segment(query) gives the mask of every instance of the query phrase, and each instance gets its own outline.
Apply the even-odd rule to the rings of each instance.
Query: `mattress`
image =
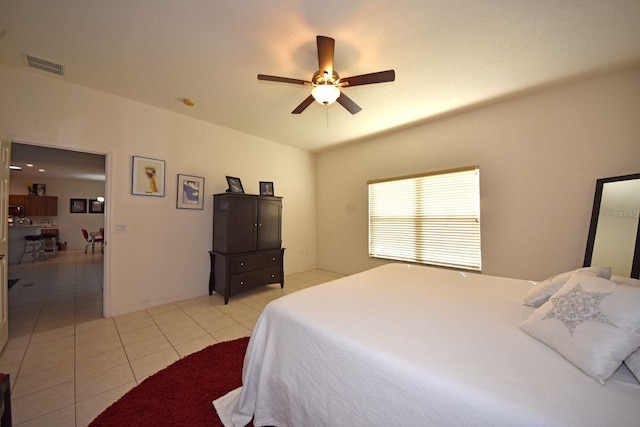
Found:
[[[640,384],[624,365],[603,385],[586,375],[553,350],[517,328],[535,309],[522,304],[523,297],[532,286],[532,282],[414,265],[389,264],[292,294],[269,303],[257,323],[245,356],[242,387],[215,401],[214,405],[225,426],[244,426],[253,419],[254,425],[295,426],[443,426],[447,425],[536,426],[636,426],[640,424]]]

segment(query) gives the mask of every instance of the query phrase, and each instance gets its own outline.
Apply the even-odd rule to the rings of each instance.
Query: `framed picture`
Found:
[[[226,179],[228,183],[229,189],[228,187],[227,192],[244,193],[243,185],[242,184],[240,178],[234,177],[226,176]]]
[[[32,187],[32,194],[38,196],[45,196],[46,194],[46,184],[33,184]]]
[[[177,203],[176,207],[179,209],[203,209],[204,185],[204,178],[200,177],[181,174],[178,174],[177,197]]]
[[[89,213],[104,213],[104,202],[101,202],[96,199],[90,199],[89,202]]]
[[[269,182],[261,181],[259,183],[260,191],[260,195],[273,196],[274,194],[274,186],[273,182]]]
[[[132,185],[132,195],[140,195],[165,197],[165,161],[161,160],[136,156],[133,156]]]
[[[70,213],[87,213],[87,199],[76,199],[72,198],[71,200],[70,198]]]

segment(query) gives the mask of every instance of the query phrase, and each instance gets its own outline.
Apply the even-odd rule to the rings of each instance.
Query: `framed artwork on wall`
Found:
[[[132,195],[139,195],[164,197],[165,193],[165,161],[161,160],[137,156],[133,156],[132,179]]]
[[[40,196],[45,196],[46,194],[46,184],[37,184],[33,183],[31,192],[33,195]]]
[[[90,199],[89,202],[89,213],[104,213],[104,202],[100,202],[99,200],[95,199]]]
[[[177,203],[176,207],[179,209],[203,209],[204,185],[204,178],[200,177],[182,174],[178,174],[177,195]]]
[[[70,199],[70,213],[87,213],[87,199],[77,199],[74,198]]]

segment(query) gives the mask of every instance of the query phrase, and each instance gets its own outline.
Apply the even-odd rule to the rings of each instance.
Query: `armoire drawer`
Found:
[[[229,261],[229,269],[231,274],[246,272],[267,268],[281,266],[282,262],[282,250],[274,250],[274,251],[247,254],[233,255]]]
[[[214,291],[223,296],[227,305],[229,297],[256,287],[275,283],[279,283],[284,289],[284,248],[279,249],[229,254],[212,251],[210,252],[211,270],[209,281],[209,295]]]
[[[281,273],[281,267],[279,266],[234,274],[230,278],[230,295],[234,295],[249,289],[269,284],[282,282]]]

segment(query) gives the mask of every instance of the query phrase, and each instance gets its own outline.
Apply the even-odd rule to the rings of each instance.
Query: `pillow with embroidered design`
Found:
[[[624,363],[627,367],[640,382],[640,349],[638,349],[632,353],[625,359]]]
[[[616,282],[617,284],[631,286],[636,287],[640,287],[640,280],[638,279],[627,277],[615,275],[612,275],[610,279],[612,281]]]
[[[570,279],[576,272],[587,272],[602,278],[609,279],[612,273],[611,268],[607,266],[608,267],[586,267],[574,270],[553,276],[550,277],[543,281],[538,283],[531,288],[524,299],[524,305],[538,307],[542,305]]]
[[[586,272],[577,272],[545,303],[534,311],[520,326],[522,330],[555,350],[578,368],[602,384],[607,380],[630,354],[640,347],[640,288],[622,285]]]
[[[633,373],[636,378],[640,381],[640,348],[626,358],[624,362],[628,369]],[[629,286],[640,287],[640,280],[632,278],[622,276],[612,275],[611,280],[619,284],[625,285]]]

